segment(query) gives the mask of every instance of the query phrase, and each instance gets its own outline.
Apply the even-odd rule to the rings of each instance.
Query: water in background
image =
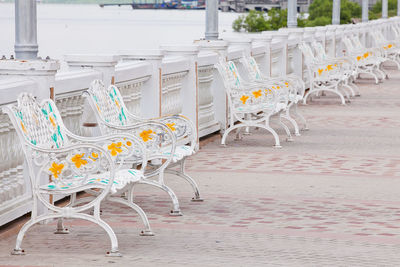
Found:
[[[97,5],[74,5],[38,4],[38,34],[39,56],[48,56],[61,59],[63,54],[74,53],[117,53],[122,50],[143,49],[156,49],[161,44],[191,44],[195,39],[204,38],[205,22],[205,10],[133,10],[129,7],[113,7],[101,8]],[[8,57],[13,54],[15,38],[14,31],[14,4],[0,4],[0,54]],[[219,33],[232,32],[232,22],[239,15],[235,13],[219,13]]]

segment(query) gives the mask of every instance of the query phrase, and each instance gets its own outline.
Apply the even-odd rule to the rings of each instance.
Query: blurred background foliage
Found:
[[[267,12],[251,10],[249,13],[239,16],[233,23],[233,30],[238,32],[242,31],[247,32],[258,32],[272,30],[276,30],[280,28],[287,27],[287,10],[276,9],[272,9]],[[332,10],[333,0],[314,0],[309,7],[309,12],[307,18],[306,18],[305,14],[299,14],[298,19],[298,27],[306,27],[323,26],[331,24],[332,18]],[[341,24],[348,24],[360,19],[362,11],[361,6],[357,3],[347,0],[341,0],[341,13],[340,20]],[[376,19],[381,17],[382,2],[378,1],[371,9],[369,12],[369,19],[371,20]],[[388,0],[388,13],[389,17],[396,16],[397,10],[397,0]]]

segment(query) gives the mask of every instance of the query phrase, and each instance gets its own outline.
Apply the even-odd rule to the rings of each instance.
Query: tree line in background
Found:
[[[246,15],[241,15],[234,21],[232,26],[234,31],[258,32],[272,30],[276,30],[283,27],[287,27],[287,10],[276,9],[274,8],[267,13],[260,11],[251,11]],[[309,15],[306,19],[303,13],[297,18],[298,27],[306,27],[323,26],[331,24],[332,18],[332,8],[333,4],[332,0],[314,0],[309,7]],[[360,4],[346,0],[341,0],[341,9],[340,18],[341,24],[347,24],[352,22],[352,19],[360,19],[362,11]],[[369,19],[371,20],[381,18],[382,2],[378,1],[369,12]],[[396,16],[397,10],[397,0],[388,0],[388,16]]]

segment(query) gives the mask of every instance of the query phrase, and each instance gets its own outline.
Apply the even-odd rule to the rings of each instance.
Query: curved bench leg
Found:
[[[175,216],[182,216],[178,199],[176,195],[173,190],[164,184],[161,184],[157,182],[146,179],[143,179],[138,182],[138,183],[151,185],[161,189],[167,193],[168,193],[172,201],[173,205],[173,210],[170,211],[170,215]]]
[[[263,128],[270,132],[273,136],[275,140],[275,144],[274,147],[277,148],[281,148],[279,137],[275,130],[272,129],[269,124],[269,119],[268,119],[263,127],[261,124],[260,126],[258,127]]]
[[[353,82],[349,83],[349,85],[350,87],[351,85],[356,94],[355,96],[357,97],[361,96],[361,94],[358,86]]]
[[[133,202],[133,196],[132,198],[133,193],[131,189],[132,187],[131,187],[128,192],[128,200],[123,199],[119,197],[110,197],[106,199],[110,201],[110,202],[114,202],[122,204],[127,206],[133,209],[141,218],[145,228],[146,229],[141,231],[140,235],[145,236],[154,236],[153,232],[152,232],[148,218],[143,209]]]
[[[356,96],[355,92],[351,86],[347,83],[343,84],[343,86],[349,90],[351,94],[352,97],[355,97]]]
[[[104,229],[108,235],[110,239],[111,243],[111,251],[106,253],[107,256],[118,256],[118,257],[122,256],[118,251],[118,241],[116,236],[114,232],[110,226],[105,222],[99,218],[85,214],[81,213],[71,214],[70,218],[74,218],[86,220],[94,223],[98,225]],[[49,219],[54,219],[62,217],[61,214],[49,214],[45,215],[42,215],[30,220],[26,223],[23,226],[20,230],[18,234],[15,249],[10,253],[13,255],[24,255],[25,251],[21,248],[21,244],[23,240],[25,234],[28,229],[35,224]]]
[[[303,98],[303,104],[306,105],[307,103],[306,104],[307,99],[311,94],[312,93],[314,92],[314,88],[312,92],[311,90],[307,92]]]
[[[178,171],[170,169],[166,169],[166,172],[180,177],[186,180],[191,186],[193,190],[195,195],[192,199],[193,202],[202,202],[203,200],[200,196],[200,192],[198,186],[194,180],[193,178],[186,174],[185,169],[186,158],[185,158],[181,160],[180,165],[180,171]]]
[[[342,105],[346,105],[346,102],[344,97],[341,93],[340,91],[333,89],[314,89],[313,92],[326,91],[327,91],[331,92],[339,96],[341,100],[342,104]],[[303,104],[305,100],[306,102],[306,98],[312,93],[311,91],[307,93],[304,98],[303,102]]]
[[[64,227],[63,222],[63,218],[59,218],[57,223],[57,227],[55,232],[53,233],[56,234],[69,234],[69,230],[68,229]]]
[[[378,67],[374,70],[380,75],[381,75],[382,78],[380,79],[385,80],[388,75],[379,67]]]
[[[361,70],[359,74],[363,73],[369,75],[371,75],[375,80],[375,84],[379,84],[379,79],[377,75],[372,71],[374,70],[367,71],[369,70]]]
[[[298,107],[297,103],[293,105],[293,113],[300,118],[300,119],[304,125],[304,128],[301,130],[308,131],[309,129],[307,125],[307,122],[303,115],[302,114],[298,112]]]
[[[344,86],[344,84],[342,84],[343,86],[341,89],[343,90],[336,89],[336,92],[343,95],[344,94],[345,99],[350,100],[350,96],[347,91],[343,88]]]
[[[221,145],[225,146],[226,139],[229,133],[232,131],[241,127],[246,127],[246,125],[238,124],[231,126],[227,129],[225,131],[222,137],[221,141]]]
[[[285,131],[287,136],[287,140],[288,142],[292,142],[294,141],[291,134],[289,129],[287,125],[282,122],[282,117],[280,113],[279,117],[279,121],[278,121],[281,126]]]
[[[295,131],[294,132],[295,136],[301,136],[299,129],[299,127],[296,121],[292,118],[288,112],[285,113],[287,114],[281,114],[281,117],[289,121],[293,126]]]

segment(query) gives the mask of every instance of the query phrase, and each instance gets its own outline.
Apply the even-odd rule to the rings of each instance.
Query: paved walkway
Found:
[[[296,138],[294,143],[283,142],[283,149],[272,149],[273,140],[270,135],[257,130],[240,141],[234,141],[232,136],[228,137],[227,148],[219,147],[219,135],[205,141],[200,152],[188,162],[189,172],[200,184],[205,202],[192,204],[190,187],[178,178],[168,177],[168,182],[179,195],[184,217],[169,217],[170,203],[167,196],[161,192],[145,186],[137,186],[137,202],[148,213],[156,237],[142,237],[137,234],[142,226],[137,215],[119,206],[103,207],[103,217],[114,229],[119,239],[122,258],[106,258],[103,253],[109,249],[109,242],[104,232],[98,227],[83,221],[70,220],[66,223],[72,233],[68,235],[53,235],[54,226],[42,225],[35,226],[26,236],[22,247],[28,252],[26,256],[9,256],[15,242],[17,225],[0,233],[0,264],[15,266],[187,266],[392,266],[400,266],[400,72],[390,71],[390,80],[378,85],[364,80],[359,83],[362,94],[362,98],[355,98],[350,105],[340,106],[337,98],[316,99],[309,105],[299,108],[309,120],[311,130]]]

